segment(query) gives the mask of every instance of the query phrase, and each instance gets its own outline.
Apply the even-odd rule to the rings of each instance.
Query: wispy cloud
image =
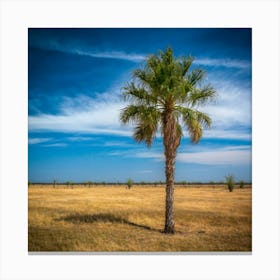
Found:
[[[44,143],[49,141],[53,139],[51,138],[29,138],[28,140],[28,144],[32,144],[30,145],[35,144]]]
[[[141,170],[137,173],[145,174],[149,174],[154,172],[151,170]]]
[[[140,158],[150,158],[159,160],[163,160],[164,158],[164,157],[163,153],[157,152],[138,152],[134,154],[133,155],[132,153],[133,157]]]
[[[209,147],[199,152],[188,152],[190,153],[178,152],[176,160],[178,162],[187,163],[191,163],[209,165],[246,165],[251,163],[251,151],[250,146],[246,145],[241,145],[239,146],[226,146],[222,148],[210,149]],[[143,149],[133,153],[129,151],[119,151],[110,154],[113,156],[121,156],[131,158],[140,158],[153,159],[157,161],[164,161],[164,155],[162,152],[148,151],[144,151]]]
[[[247,69],[251,67],[251,63],[250,62],[245,60],[227,59],[223,59],[207,58],[199,58],[194,61],[195,65],[196,64],[213,67],[219,67],[232,68]]]
[[[106,155],[111,156],[123,156],[124,155],[122,151],[112,151],[114,152],[110,152]]]
[[[73,44],[62,43],[58,41],[53,40],[45,42],[37,42],[37,45],[34,46],[44,49],[73,54],[75,55],[86,56],[95,58],[114,59],[131,61],[137,63],[144,61],[150,54],[146,53],[130,53],[118,50],[100,51],[84,46],[85,47],[77,46]],[[195,59],[194,64],[207,66],[214,67],[221,67],[230,68],[245,69],[251,67],[250,61],[233,59],[227,58],[219,59],[221,58],[205,57],[199,57]]]
[[[144,61],[149,55],[150,54],[139,54],[127,53],[119,51],[101,52],[88,51],[84,51],[77,49],[60,49],[60,51],[65,51],[74,54],[92,57],[98,58],[111,59],[117,59],[131,61],[136,62],[136,63]],[[205,58],[198,58],[194,60],[194,64],[196,65],[200,65],[214,67],[236,68],[239,69],[247,69],[251,67],[251,63],[249,61],[243,60],[227,59]]]
[[[29,116],[29,130],[35,132],[41,132],[48,131],[64,133],[78,133],[97,134],[110,135],[130,136],[131,132],[127,129],[122,129],[120,125],[108,126],[104,125],[99,125],[97,120],[95,123],[96,119],[92,118],[90,113],[86,114],[77,112],[75,115],[56,115],[44,114],[36,116]]]
[[[214,80],[212,82],[216,89],[218,95],[215,101],[211,104],[210,104],[200,109],[202,110],[210,115],[212,119],[214,129],[209,132],[211,134],[213,130],[217,131],[217,137],[219,137],[218,134],[231,134],[236,131],[234,131],[233,127],[242,128],[251,128],[251,89],[246,87],[247,88],[240,87],[238,83],[222,80]],[[233,138],[246,137],[249,135],[241,135],[239,129],[239,133]]]
[[[131,61],[137,63],[144,61],[150,54],[142,54],[128,53],[120,51],[97,52],[93,51],[85,51],[77,49],[64,48],[57,48],[56,50],[73,54],[91,57],[96,58],[111,59],[115,59]],[[193,61],[195,65],[200,65],[212,67],[223,67],[228,68],[247,69],[251,67],[251,63],[249,61],[241,60],[229,59],[201,58],[197,58]]]
[[[103,145],[101,146],[110,147],[127,147],[132,146],[132,145],[125,142],[119,141],[106,141],[100,145]]]
[[[72,136],[74,137],[67,137],[67,140],[72,141],[91,141],[95,139],[96,138],[90,137],[76,136]]]
[[[210,130],[205,130],[203,134],[203,138],[218,139],[232,139],[247,140],[251,140],[252,136],[251,133],[241,130],[237,130],[233,129],[229,130],[216,129],[212,129]]]
[[[70,45],[66,43],[64,44],[54,40],[50,41],[44,42],[36,42],[38,43],[34,46],[43,49],[73,54],[75,55],[86,56],[96,58],[113,59],[117,59],[130,61],[135,62],[140,62],[144,60],[146,56],[145,54],[141,54],[127,53],[123,51],[117,51],[113,50],[109,51],[104,51],[102,52],[91,49],[87,47],[76,46],[73,44]]]
[[[54,144],[49,144],[43,146],[45,147],[65,147],[68,145],[65,143],[52,143]]]
[[[228,165],[226,164],[233,165],[246,165],[251,163],[251,151],[249,150],[239,150],[235,149],[237,150],[221,150],[204,152],[194,153],[179,153],[177,157],[177,160],[181,162],[190,163],[202,164],[211,165]]]
[[[134,62],[140,62],[144,60],[146,56],[141,54],[137,54],[121,52],[120,51],[104,52],[97,52],[83,51],[76,49],[77,50],[73,49],[75,50],[71,50],[71,53],[80,55],[98,58],[118,59],[122,60],[126,60]]]
[[[116,98],[104,99],[104,96],[99,98],[93,98],[81,95],[74,98],[64,98],[60,104],[61,112],[58,114],[41,114],[33,116],[29,116],[29,131],[45,131],[62,132],[77,133],[100,134],[108,134],[126,136],[130,135],[129,128],[120,126],[119,118],[119,114],[124,105],[124,104],[117,99]]]

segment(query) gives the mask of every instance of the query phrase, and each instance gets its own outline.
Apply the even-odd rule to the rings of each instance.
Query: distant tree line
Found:
[[[163,185],[166,183],[163,181],[156,181],[152,182],[142,181],[132,181],[114,182],[96,181],[74,182],[68,181],[64,182],[60,182],[55,180],[51,182],[28,182],[29,187],[30,186],[35,185],[51,185],[55,186],[64,185],[71,187],[74,185],[84,186],[87,187],[101,185],[117,185],[115,186],[122,185],[133,185],[145,185]],[[216,181],[205,182],[189,181],[191,182],[183,181],[178,181],[173,183],[176,185],[224,185],[227,183],[223,181],[219,181],[215,182]],[[245,184],[246,185],[251,185],[252,183],[250,182],[240,181],[240,183],[237,182],[236,184],[240,184],[240,188],[243,188]]]

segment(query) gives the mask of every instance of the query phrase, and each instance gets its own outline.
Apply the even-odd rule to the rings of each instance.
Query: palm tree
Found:
[[[203,127],[209,128],[211,124],[211,118],[206,114],[199,111],[198,107],[213,98],[215,94],[215,89],[210,85],[206,85],[202,83],[207,73],[201,69],[193,69],[191,72],[190,68],[194,59],[190,56],[187,57],[175,58],[171,48],[167,48],[164,52],[160,50],[157,55],[152,55],[147,58],[144,69],[138,69],[133,72],[133,81],[129,83],[123,90],[123,95],[125,100],[131,103],[121,110],[120,119],[123,124],[132,123],[136,125],[134,129],[134,139],[138,142],[145,142],[148,147],[150,147],[159,129],[163,138],[165,161],[166,189],[165,233],[175,233],[174,212],[174,181],[175,161],[177,150],[183,135],[182,125],[186,127],[189,133],[192,142],[198,143],[203,134]]]

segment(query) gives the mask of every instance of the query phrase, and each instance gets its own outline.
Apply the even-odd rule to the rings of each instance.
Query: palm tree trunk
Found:
[[[172,234],[175,232],[174,211],[174,182],[175,162],[176,152],[178,145],[178,141],[176,131],[176,122],[172,112],[168,111],[164,117],[163,121],[164,125],[163,127],[165,155],[165,164],[166,186],[166,198],[165,225],[164,232],[167,233]]]
[[[171,156],[167,156],[166,159],[165,173],[166,175],[166,191],[165,220],[165,225],[164,232],[167,233],[172,233],[172,235],[175,231],[174,212],[174,170],[175,158]]]

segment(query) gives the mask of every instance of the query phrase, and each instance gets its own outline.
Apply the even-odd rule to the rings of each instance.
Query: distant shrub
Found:
[[[57,183],[55,179],[53,182],[53,188],[56,188],[56,183]]]
[[[229,192],[232,192],[234,188],[234,177],[233,175],[229,175],[225,177],[226,179],[226,184],[228,188]]]
[[[239,186],[242,190],[243,189],[245,184],[244,181],[241,180],[239,184]]]
[[[70,181],[68,181],[64,184],[66,184],[69,189],[71,187],[73,190],[73,183]]]
[[[84,184],[85,188],[87,186],[90,188],[93,184],[93,182],[91,181],[88,181],[84,182]]]
[[[29,188],[32,184],[32,182],[28,181],[28,186]]]
[[[127,184],[127,188],[130,189],[131,189],[133,184],[133,180],[129,178],[126,183]]]

